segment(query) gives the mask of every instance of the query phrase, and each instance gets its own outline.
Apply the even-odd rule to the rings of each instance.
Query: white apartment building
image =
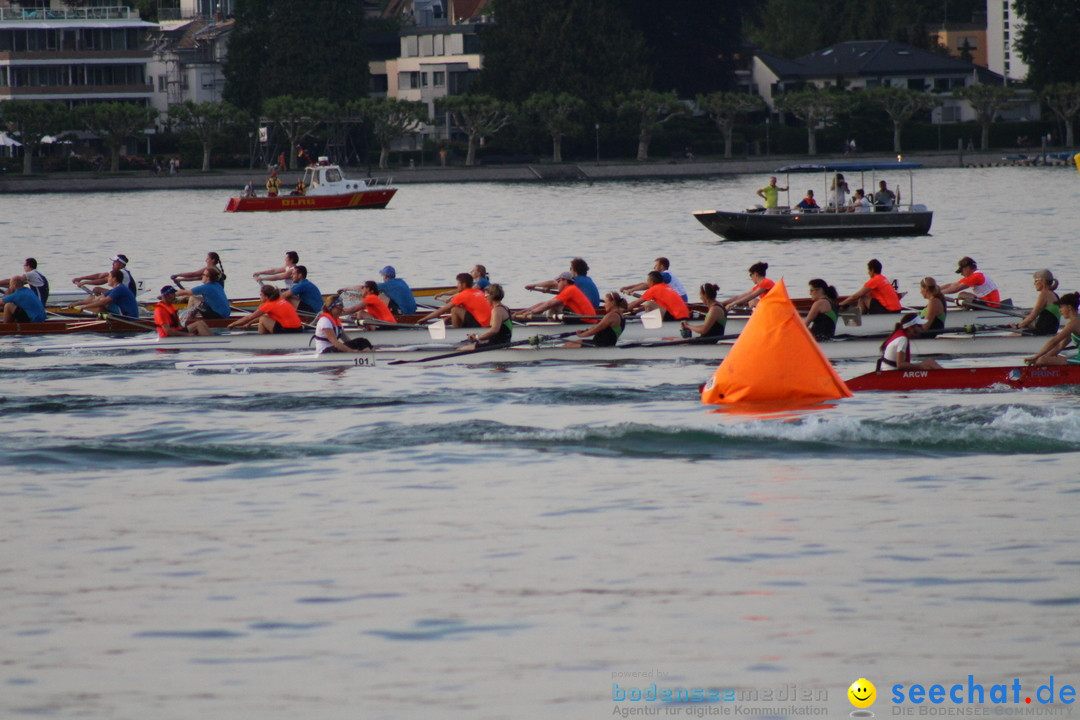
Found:
[[[1004,77],[1007,82],[1021,82],[1027,79],[1028,67],[1016,49],[1019,31],[1024,27],[1023,17],[1017,13],[1014,0],[987,0],[987,65],[990,70]]]

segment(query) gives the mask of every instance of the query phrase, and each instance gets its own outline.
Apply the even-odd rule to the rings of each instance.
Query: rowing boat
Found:
[[[1080,384],[1080,365],[1059,366],[1017,366],[916,370],[892,370],[870,373],[845,381],[852,392],[873,391],[958,390],[1008,388],[1016,389]]]

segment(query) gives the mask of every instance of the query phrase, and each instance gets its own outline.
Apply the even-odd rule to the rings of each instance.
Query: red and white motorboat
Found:
[[[278,196],[243,195],[231,198],[225,210],[229,212],[257,212],[299,210],[322,210],[364,208],[385,208],[398,189],[390,185],[392,179],[388,177],[379,180],[349,179],[344,176],[339,165],[331,164],[327,157],[320,157],[318,163],[307,167],[304,174],[302,191],[283,189]]]

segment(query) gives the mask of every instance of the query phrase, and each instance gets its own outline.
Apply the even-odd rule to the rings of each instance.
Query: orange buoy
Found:
[[[805,325],[792,302],[782,278],[760,301],[729,353],[703,388],[702,401],[707,404],[725,404],[748,403],[804,405],[852,396]]]

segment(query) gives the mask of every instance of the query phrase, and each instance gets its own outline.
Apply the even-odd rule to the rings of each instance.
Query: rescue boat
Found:
[[[225,211],[230,212],[265,212],[299,210],[322,210],[364,208],[385,208],[397,191],[391,184],[393,178],[371,179],[347,179],[342,172],[340,166],[330,163],[327,157],[320,157],[317,163],[306,168],[304,173],[302,190],[283,187],[279,195],[271,197],[255,193],[230,198]]]

